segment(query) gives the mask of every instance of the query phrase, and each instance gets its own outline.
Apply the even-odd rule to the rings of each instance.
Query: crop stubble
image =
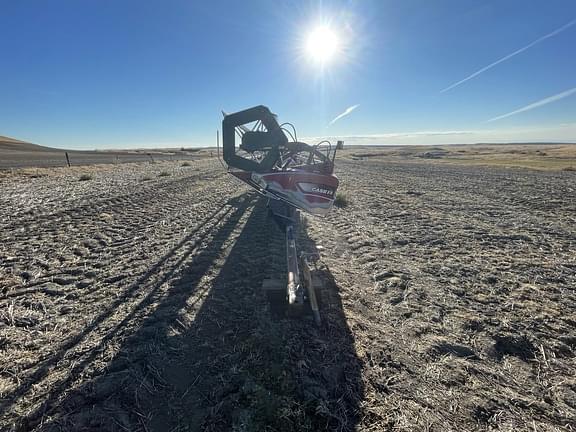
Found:
[[[334,210],[326,220],[304,217],[300,241],[306,251],[320,250],[323,258],[315,273],[325,282],[321,294],[323,326],[316,329],[309,319],[277,319],[259,287],[264,278],[283,272],[282,234],[267,215],[264,202],[225,175],[214,161],[202,161],[189,168],[166,164],[121,166],[97,173],[86,183],[61,173],[50,177],[2,179],[1,207],[0,404],[2,429],[41,430],[257,430],[570,430],[576,428],[575,245],[576,208],[575,173],[343,160],[337,166],[349,207]],[[157,177],[168,168],[172,176]]]

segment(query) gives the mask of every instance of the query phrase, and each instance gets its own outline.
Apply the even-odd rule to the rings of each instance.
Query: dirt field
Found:
[[[197,159],[209,155],[210,150],[200,150],[196,148],[163,150],[122,150],[84,151],[66,150],[41,146],[7,137],[0,136],[0,170],[30,167],[67,167],[69,162],[74,167],[98,164],[112,164],[159,161],[181,161]],[[65,157],[68,152],[68,159]]]
[[[368,159],[403,162],[415,162],[420,163],[424,160],[430,163],[435,163],[513,168],[527,168],[540,170],[565,171],[576,171],[576,144],[537,144],[483,144],[461,145],[419,146],[382,146],[378,147],[368,146],[349,147],[344,153],[356,160]]]
[[[348,150],[338,162],[337,173],[350,205],[336,209],[325,219],[304,217],[299,242],[307,252],[320,251],[322,258],[314,272],[321,279],[322,327],[316,328],[311,319],[282,319],[273,314],[260,285],[265,278],[283,274],[284,242],[279,229],[267,215],[266,202],[226,175],[215,159],[181,163],[129,164],[90,170],[84,182],[80,172],[63,169],[0,177],[0,430],[35,431],[498,431],[576,431],[576,171],[543,171],[440,162],[433,158],[367,157]]]

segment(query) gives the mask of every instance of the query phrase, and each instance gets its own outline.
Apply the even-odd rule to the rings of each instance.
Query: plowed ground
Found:
[[[335,210],[325,219],[302,217],[299,242],[303,250],[322,254],[314,272],[321,282],[322,326],[316,327],[310,318],[279,318],[261,287],[264,278],[284,276],[284,241],[280,230],[268,215],[265,201],[230,178],[214,160],[199,161],[188,167],[170,163],[112,166],[95,172],[87,182],[64,170],[32,178],[15,175],[0,179],[0,429],[26,431],[299,431],[330,430],[393,431],[576,430],[576,173],[480,167],[342,159],[337,170],[349,205]]]

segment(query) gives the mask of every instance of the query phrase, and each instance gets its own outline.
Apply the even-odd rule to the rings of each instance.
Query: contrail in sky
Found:
[[[329,124],[330,125],[334,124],[335,122],[351,113],[353,111],[358,107],[359,107],[359,104],[357,104],[347,108],[344,112],[335,117]]]
[[[521,53],[539,43],[547,39],[557,35],[562,32],[566,30],[576,24],[576,18],[568,23],[550,33],[543,36],[539,38],[527,45],[513,52],[486,66],[482,68],[465,78],[447,87],[440,91],[440,93],[443,93],[458,86],[490,69],[499,64]]]
[[[516,114],[534,109],[562,99],[576,93],[576,87],[546,98],[511,112],[492,118],[485,122],[491,122],[505,118]]]

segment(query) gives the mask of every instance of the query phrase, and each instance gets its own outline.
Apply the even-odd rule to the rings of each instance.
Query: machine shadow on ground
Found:
[[[89,430],[210,431],[238,430],[249,431],[272,430],[353,430],[358,421],[364,389],[361,379],[361,364],[355,352],[354,341],[343,312],[337,285],[328,268],[320,264],[316,275],[325,282],[322,294],[322,325],[318,328],[309,316],[297,318],[279,318],[270,313],[270,303],[261,288],[264,278],[286,274],[284,234],[268,214],[265,200],[246,193],[233,203],[234,209],[227,220],[219,225],[213,236],[174,272],[175,278],[136,331],[122,341],[115,357],[104,366],[102,372],[74,389],[72,383],[80,379],[81,370],[72,371],[66,387],[59,386],[23,430],[41,425],[42,430]],[[304,250],[311,253],[315,247],[303,223],[300,238]]]
[[[28,379],[21,381],[16,389],[0,405],[0,414],[7,413],[20,397],[25,397],[27,393],[37,385],[42,385],[42,381],[58,363],[62,362],[74,347],[90,338],[95,330],[113,317],[124,303],[129,301],[150,279],[159,276],[155,286],[148,293],[135,309],[130,312],[121,322],[116,324],[109,329],[96,348],[91,350],[90,354],[81,361],[75,362],[75,366],[70,370],[68,375],[57,387],[51,391],[50,396],[40,409],[31,413],[23,419],[26,426],[28,419],[36,418],[46,412],[46,406],[51,404],[58,396],[60,392],[71,387],[72,383],[80,374],[101,352],[101,348],[107,344],[115,336],[123,331],[123,325],[127,324],[139,313],[151,304],[159,293],[162,284],[167,281],[178,267],[169,263],[170,259],[180,253],[185,257],[192,253],[196,241],[203,239],[206,234],[197,234],[204,226],[214,222],[207,219],[200,222],[197,227],[188,233],[179,243],[174,246],[143,274],[136,277],[130,285],[107,307],[98,311],[97,315],[90,324],[61,344],[55,351],[53,355],[47,357],[37,364],[37,368]],[[224,204],[211,214],[218,219],[224,218],[216,215],[226,206]],[[225,204],[233,206],[236,200],[230,200]],[[184,260],[180,259],[178,263]]]

